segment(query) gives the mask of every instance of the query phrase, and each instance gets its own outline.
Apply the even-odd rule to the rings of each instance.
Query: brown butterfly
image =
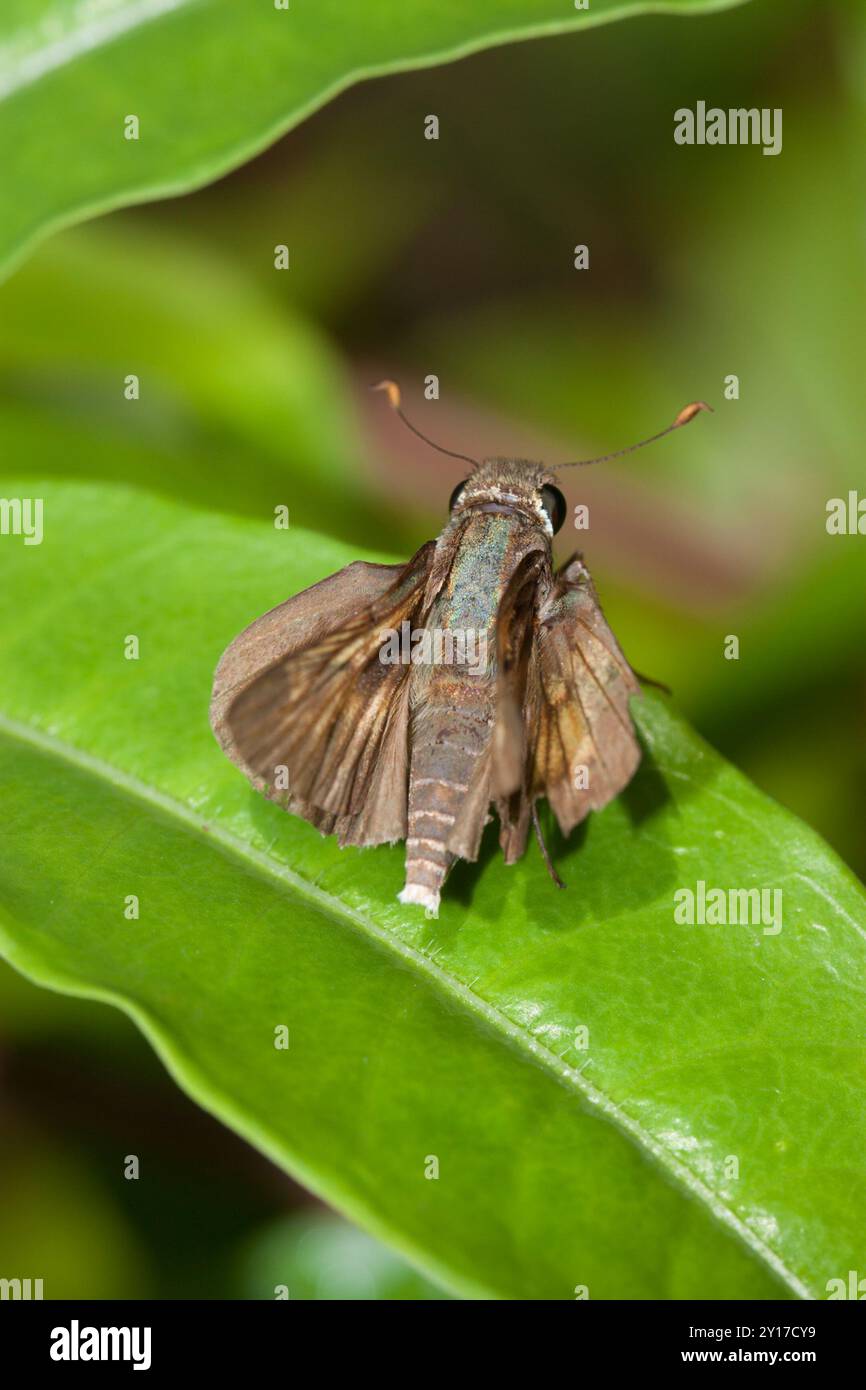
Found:
[[[292,598],[251,624],[225,651],[215,674],[210,721],[220,745],[259,791],[346,845],[369,846],[406,839],[406,881],[399,899],[438,915],[441,888],[455,859],[475,860],[492,803],[499,817],[499,842],[508,865],[523,855],[531,820],[552,879],[561,887],[541,836],[536,802],[546,796],[564,835],[624,789],[641,757],[628,702],[641,688],[603,616],[589,572],[578,554],[554,573],[551,541],[565,520],[566,504],[553,473],[534,461],[497,458],[481,462],[442,449],[474,466],[452,495],[449,521],[437,540],[427,542],[404,566],[355,562]],[[684,408],[668,428],[637,445],[583,463],[601,462],[640,448],[683,426],[708,405],[698,401]],[[404,416],[395,383],[382,382],[392,406],[412,431],[430,443]]]

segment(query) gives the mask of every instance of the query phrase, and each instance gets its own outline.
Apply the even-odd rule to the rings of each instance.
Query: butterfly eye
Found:
[[[462,481],[456,486],[451,495],[449,503],[449,512],[453,511],[462,494],[468,480],[468,479]]]
[[[541,505],[551,523],[552,529],[555,535],[561,529],[566,517],[566,502],[559,489],[550,485],[545,485],[541,492]]]

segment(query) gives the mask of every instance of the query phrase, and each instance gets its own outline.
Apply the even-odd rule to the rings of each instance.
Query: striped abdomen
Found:
[[[440,890],[449,869],[457,856],[447,848],[476,776],[480,774],[486,781],[485,754],[491,734],[493,708],[485,690],[461,692],[460,704],[435,698],[417,709],[413,722],[408,807],[408,832],[406,844],[406,882],[399,899],[405,903],[420,903],[434,916],[438,911]],[[486,814],[486,797],[480,819]]]

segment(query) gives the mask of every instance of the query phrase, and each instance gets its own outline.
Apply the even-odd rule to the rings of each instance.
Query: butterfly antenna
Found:
[[[607,461],[629,454],[659,440],[690,422],[699,413],[703,411],[712,412],[712,407],[702,400],[688,404],[680,411],[673,423],[659,432],[635,444],[598,457],[560,464],[556,466],[556,471],[562,468],[576,466],[584,466]]]
[[[388,380],[383,381],[369,388],[374,391],[381,391],[386,393],[390,406],[409,430],[429,446],[443,454],[470,463],[475,469],[480,466],[478,461],[463,454],[448,449],[436,443],[421,432],[406,416],[401,405],[401,390],[395,382]]]

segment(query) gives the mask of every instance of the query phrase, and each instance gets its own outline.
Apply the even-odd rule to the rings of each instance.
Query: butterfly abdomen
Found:
[[[486,756],[492,724],[492,706],[486,693],[476,687],[473,698],[461,702],[428,700],[413,719],[406,850],[406,883],[399,899],[406,903],[420,903],[434,915],[438,910],[440,890],[455,857],[465,857],[463,823],[467,802],[486,773]]]

